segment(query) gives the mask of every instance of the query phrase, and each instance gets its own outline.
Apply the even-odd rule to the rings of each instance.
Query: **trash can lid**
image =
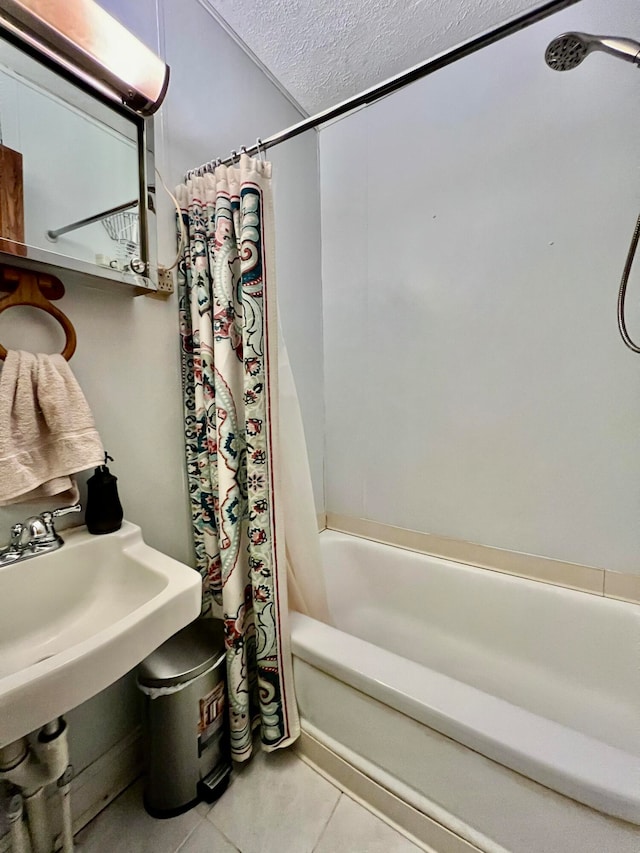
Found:
[[[212,667],[222,663],[225,657],[223,621],[219,619],[209,618],[199,618],[175,634],[147,657],[138,667],[138,681],[143,685],[150,687],[172,686],[191,680]]]

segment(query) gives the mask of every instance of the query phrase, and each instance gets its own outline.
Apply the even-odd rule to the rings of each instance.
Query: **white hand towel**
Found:
[[[103,464],[104,450],[87,402],[65,359],[58,355],[33,354],[20,351],[9,351],[0,375],[0,506],[62,495],[61,501],[73,503],[77,498],[77,487],[70,474]]]

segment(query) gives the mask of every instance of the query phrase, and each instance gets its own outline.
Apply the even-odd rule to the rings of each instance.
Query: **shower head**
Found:
[[[571,70],[581,63],[588,54],[593,51],[602,51],[635,64],[640,67],[640,43],[630,39],[606,36],[591,35],[579,32],[567,32],[554,39],[548,46],[545,53],[545,60],[549,67],[557,71]]]

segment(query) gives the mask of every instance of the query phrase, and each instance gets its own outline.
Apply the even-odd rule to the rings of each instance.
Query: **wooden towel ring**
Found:
[[[43,310],[55,318],[62,326],[65,332],[66,340],[65,346],[61,354],[68,361],[75,352],[77,341],[75,329],[67,316],[50,301],[59,299],[63,296],[65,291],[64,286],[60,280],[53,276],[24,269],[0,264],[0,290],[10,294],[0,300],[0,313],[11,307],[22,306],[28,306],[38,308]],[[0,344],[0,360],[4,360],[7,355],[7,350]]]

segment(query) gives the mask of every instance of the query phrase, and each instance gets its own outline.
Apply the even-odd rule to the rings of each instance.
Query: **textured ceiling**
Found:
[[[355,94],[523,11],[542,4],[534,0],[206,0],[238,35],[271,73],[304,109],[313,113]]]

